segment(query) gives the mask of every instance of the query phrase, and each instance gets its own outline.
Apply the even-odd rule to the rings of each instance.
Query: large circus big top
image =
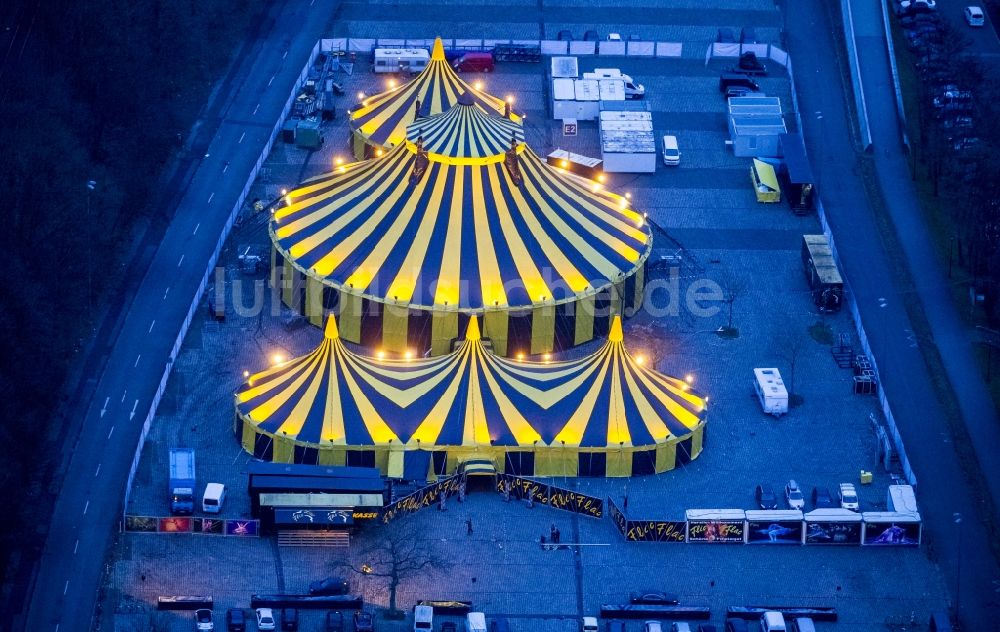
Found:
[[[259,458],[281,462],[377,466],[390,476],[410,478],[453,472],[462,461],[487,457],[505,472],[526,475],[564,475],[625,476],[665,471],[701,454],[706,399],[684,381],[661,374],[630,355],[623,345],[620,317],[614,318],[608,341],[595,353],[573,361],[529,362],[501,358],[490,352],[482,339],[476,318],[471,318],[464,342],[454,351],[441,357],[409,360],[366,357],[349,350],[340,338],[334,318],[328,319],[323,342],[312,352],[252,376],[235,394],[236,432],[246,450]]]
[[[466,95],[479,108],[486,112],[501,115],[508,113],[512,122],[519,123],[521,118],[510,111],[507,102],[474,87],[462,80],[446,60],[442,43],[439,37],[434,43],[428,65],[410,82],[365,99],[349,113],[352,132],[351,146],[357,159],[373,156],[376,150],[394,147],[407,138],[407,126],[421,116],[435,115],[446,111],[456,104],[462,95]]]
[[[328,313],[338,314],[343,338],[370,348],[401,352],[445,354],[473,314],[483,317],[484,333],[501,355],[538,354],[566,348],[607,334],[612,314],[630,313],[642,303],[644,265],[653,241],[648,226],[627,198],[605,190],[602,185],[548,165],[524,144],[522,127],[509,120],[485,113],[468,94],[447,112],[418,120],[407,128],[407,140],[380,157],[348,165],[307,181],[287,196],[288,205],[275,211],[270,227],[274,250],[274,281],[281,284],[283,301],[320,326]]]

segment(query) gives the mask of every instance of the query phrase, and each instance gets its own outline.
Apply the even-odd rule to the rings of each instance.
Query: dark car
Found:
[[[759,90],[759,85],[750,77],[745,74],[739,73],[725,72],[720,75],[719,87],[721,93],[725,94],[728,89],[732,87],[736,87],[745,88],[754,91]]]
[[[647,590],[649,591],[639,591],[631,592],[629,597],[632,604],[659,605],[678,605],[678,599],[676,595],[659,591]]]
[[[736,39],[732,29],[728,28],[719,28],[716,41],[720,43],[735,43]]]
[[[299,619],[297,609],[293,608],[283,608],[281,611],[281,630],[290,631],[298,631]]]
[[[457,626],[455,622],[449,621],[444,621],[441,626],[441,632],[457,632]]]
[[[725,623],[724,632],[748,632],[748,626],[746,620],[735,618],[728,618]]]
[[[564,41],[572,41],[574,38],[570,30],[560,30],[557,36],[557,40]]]
[[[600,41],[600,36],[596,30],[587,30],[583,37],[584,41]]]
[[[741,28],[740,41],[741,43],[746,44],[757,43],[757,40],[755,30],[753,27],[745,26]]]
[[[767,70],[763,63],[759,60],[754,52],[750,51],[742,54],[739,58],[737,72],[740,72],[751,75],[767,75]]]
[[[510,632],[510,628],[509,623],[507,619],[503,617],[495,617],[490,623],[489,628],[490,632]]]
[[[344,632],[344,622],[343,613],[339,611],[328,611],[326,617],[326,623],[325,632]]]
[[[814,487],[812,491],[812,501],[815,509],[826,508],[835,508],[839,506],[839,504],[835,502],[828,489],[818,487]]]
[[[246,628],[246,620],[244,610],[237,608],[232,608],[227,611],[226,619],[228,632],[245,632]]]
[[[697,628],[698,632],[716,632],[716,627],[712,624],[700,623]]]
[[[606,632],[626,632],[625,622],[620,620],[611,620],[607,622],[606,628]]]
[[[763,510],[772,510],[778,508],[778,500],[770,485],[760,484],[755,487],[755,499],[759,508]]]
[[[373,618],[370,613],[359,611],[355,611],[354,616],[355,632],[374,632],[374,627]]]
[[[312,595],[336,595],[347,594],[349,591],[349,584],[345,579],[338,577],[327,577],[326,579],[311,582],[309,586],[309,593]]]

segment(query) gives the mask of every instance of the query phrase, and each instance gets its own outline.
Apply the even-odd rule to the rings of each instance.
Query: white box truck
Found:
[[[481,612],[470,612],[467,614],[466,627],[466,632],[487,632],[487,630],[485,614]]]
[[[754,368],[754,388],[764,412],[777,416],[788,412],[788,393],[777,368]]]
[[[909,485],[888,485],[887,506],[889,509],[898,513],[909,514],[914,514],[918,513],[918,507],[914,492],[913,487]]]
[[[609,79],[620,80],[624,82],[625,99],[642,99],[645,94],[645,89],[643,85],[634,81],[632,77],[626,74],[622,73],[620,69],[614,68],[596,68],[593,72],[587,73],[583,73],[583,79],[597,79],[595,80]]]

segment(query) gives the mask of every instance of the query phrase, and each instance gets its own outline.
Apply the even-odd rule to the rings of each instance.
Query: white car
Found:
[[[581,627],[583,632],[597,632],[599,628],[598,627],[598,622],[596,617],[586,616],[582,618],[582,623]]]
[[[936,9],[936,0],[901,0],[900,5],[901,9],[906,10],[912,8]]]
[[[643,632],[662,632],[661,624],[657,621],[646,621],[643,628]]]
[[[259,608],[255,610],[258,630],[267,631],[272,631],[276,630],[276,622],[271,608]]]
[[[839,486],[839,495],[841,507],[852,511],[858,511],[859,507],[859,500],[854,485],[850,483],[841,483]]]
[[[964,17],[969,26],[976,27],[983,27],[985,23],[985,16],[982,8],[978,6],[967,6],[964,10]]]
[[[671,627],[671,632],[692,632],[689,623],[685,622],[674,622]]]
[[[805,507],[804,495],[795,480],[789,480],[785,487],[785,492],[786,500],[790,508],[793,509],[801,510]]]
[[[208,609],[197,609],[195,613],[196,630],[199,632],[209,632],[214,631],[214,624],[212,611]]]

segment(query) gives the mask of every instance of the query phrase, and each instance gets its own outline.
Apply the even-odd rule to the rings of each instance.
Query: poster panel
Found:
[[[806,525],[806,531],[805,544],[859,545],[861,541],[862,522],[808,521]]]
[[[628,520],[625,538],[630,541],[653,542],[685,542],[685,521],[655,520]]]
[[[687,542],[722,543],[744,543],[744,520],[689,520],[687,524]]]
[[[227,519],[225,522],[225,535],[229,536],[252,537],[257,537],[259,534],[259,520],[254,520]]]
[[[380,519],[384,525],[401,516],[416,512],[423,508],[439,503],[442,497],[447,498],[452,495],[458,494],[464,480],[462,476],[453,476],[438,481],[422,488],[386,506],[381,510]]]
[[[192,530],[192,518],[188,517],[161,517],[158,521],[158,527],[157,531],[161,533],[190,533]]]
[[[864,544],[872,546],[919,546],[921,537],[921,522],[869,522],[865,521],[864,526]]]
[[[224,521],[221,519],[205,518],[193,518],[193,530],[195,534],[218,535],[224,535]]]
[[[780,521],[752,521],[748,520],[746,524],[747,544],[789,544],[802,545],[803,524],[802,520]]]
[[[497,479],[497,492],[503,494],[506,486],[509,486],[509,492],[511,497],[519,500],[531,498],[537,503],[550,506],[555,509],[572,512],[591,517],[602,518],[604,514],[604,501],[600,498],[569,490],[508,474],[498,474]]]
[[[153,533],[157,532],[158,520],[156,517],[144,516],[137,516],[127,515],[125,518],[125,532],[136,532]]]

